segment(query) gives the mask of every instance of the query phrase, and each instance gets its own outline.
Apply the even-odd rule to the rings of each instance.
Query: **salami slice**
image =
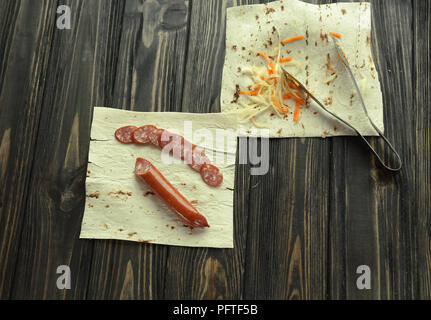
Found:
[[[146,125],[135,129],[132,133],[132,139],[135,143],[142,144],[147,144],[150,142],[149,135],[152,132],[158,129],[154,126],[152,125]]]
[[[138,127],[134,126],[126,126],[120,128],[115,131],[115,136],[118,141],[125,144],[129,144],[133,143],[132,136],[132,132]]]
[[[174,140],[174,146],[172,150],[172,155],[178,159],[180,159],[184,160],[187,153],[191,152],[193,149],[194,145],[190,142],[188,141],[183,138],[180,140]]]
[[[164,130],[164,131],[159,137],[158,141],[159,147],[163,149],[164,147],[175,140],[175,143],[179,143],[178,144],[182,143],[183,137],[177,134]]]
[[[150,132],[148,134],[149,141],[154,145],[159,147],[159,138],[161,134],[165,131],[164,129],[160,129],[156,128],[157,129],[153,130]]]
[[[211,164],[203,164],[200,171],[203,181],[210,186],[215,187],[219,186],[222,182],[223,180],[223,176],[219,169],[215,166]]]
[[[194,170],[198,172],[200,172],[203,165],[204,164],[210,164],[211,162],[209,158],[202,152],[196,148],[191,149],[193,150],[186,150],[185,153],[185,157],[184,157],[187,164]]]

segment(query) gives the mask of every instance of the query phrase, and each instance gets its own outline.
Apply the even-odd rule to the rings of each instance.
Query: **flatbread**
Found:
[[[233,197],[236,151],[236,120],[225,114],[200,114],[178,113],[136,112],[100,107],[95,107],[94,112],[89,155],[88,176],[86,180],[86,203],[80,238],[99,239],[114,239],[183,246],[233,248]],[[199,174],[183,163],[166,164],[159,148],[153,146],[127,145],[120,143],[114,137],[115,130],[123,126],[130,125],[142,126],[146,124],[151,124],[180,134],[200,147],[206,149],[206,153],[221,170],[224,177],[222,185],[216,188],[206,185]],[[210,228],[192,230],[184,226],[176,216],[154,195],[149,192],[149,188],[134,176],[135,161],[139,156],[153,163],[158,169],[207,219]],[[231,133],[222,139],[215,135],[220,131]],[[193,125],[189,132],[185,132],[184,122]],[[205,133],[214,137],[213,143],[208,139],[203,139]],[[168,155],[168,160],[175,159]]]
[[[285,0],[265,4],[241,6],[227,9],[226,52],[222,83],[221,102],[222,112],[230,112],[243,109],[234,99],[237,84],[243,90],[254,84],[253,79],[243,72],[253,66],[266,67],[265,61],[257,55],[258,50],[270,54],[277,51],[280,40],[296,36],[303,35],[305,39],[286,44],[282,49],[282,57],[290,56],[301,63],[302,67],[296,78],[308,88],[318,99],[339,116],[352,124],[364,135],[377,135],[365,115],[351,80],[337,53],[332,40],[328,37],[330,31],[342,34],[341,43],[356,79],[364,87],[363,96],[369,115],[379,129],[384,132],[383,115],[383,105],[379,79],[373,60],[371,50],[371,27],[370,4],[366,2],[356,3],[337,3],[325,5],[314,5],[295,0]],[[309,137],[351,135],[356,134],[319,108],[314,102],[307,108],[302,108],[300,119],[296,124],[293,120],[294,105],[291,104],[287,120],[279,118],[275,113],[267,110],[256,117],[257,122],[270,126],[270,137]],[[336,68],[338,77],[328,85],[325,83],[329,76],[325,72],[328,53],[332,64]],[[238,125],[240,129],[246,131],[255,126],[250,120]],[[247,96],[240,95],[240,99],[247,102]],[[289,71],[295,67],[288,67]]]

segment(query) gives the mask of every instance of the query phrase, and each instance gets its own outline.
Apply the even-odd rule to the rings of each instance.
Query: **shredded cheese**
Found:
[[[330,76],[329,77],[325,82],[327,85],[328,83],[328,85],[338,77],[339,76],[335,73],[336,74],[333,74]]]
[[[270,129],[270,127],[264,124],[257,122],[256,118],[255,116],[251,118],[251,120],[255,126],[259,128],[263,128]]]
[[[277,29],[278,41],[278,47],[274,48],[269,57],[266,52],[259,51],[255,54],[260,57],[265,66],[253,66],[250,68],[243,68],[242,73],[250,76],[253,82],[253,86],[248,87],[248,91],[240,90],[241,97],[238,102],[242,108],[238,110],[241,122],[252,121],[255,126],[261,128],[269,128],[266,124],[257,122],[256,115],[271,108],[279,118],[286,119],[285,115],[291,111],[285,100],[289,100],[293,99],[296,104],[296,120],[299,116],[299,107],[305,103],[303,98],[291,98],[299,94],[299,89],[289,83],[281,67],[282,65],[287,68],[292,67],[295,69],[290,72],[294,76],[302,70],[302,65],[300,61],[291,59],[293,57],[282,57],[281,45],[282,43],[280,34]],[[293,38],[285,40],[285,45],[295,38]]]
[[[285,66],[293,66],[296,68],[293,72],[289,72],[294,76],[295,76],[301,71],[302,67],[302,65],[300,61],[296,60],[293,60],[286,63],[285,62]]]

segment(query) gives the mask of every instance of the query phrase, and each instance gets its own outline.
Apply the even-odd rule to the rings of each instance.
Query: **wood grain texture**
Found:
[[[303,139],[271,139],[269,148],[270,160],[269,172],[262,176],[250,176],[251,165],[237,165],[234,195],[234,249],[184,248],[110,240],[78,240],[84,207],[86,170],[92,106],[101,105],[139,111],[218,112],[224,52],[226,9],[231,6],[267,2],[256,0],[189,0],[63,1],[72,9],[72,30],[55,29],[57,1],[0,1],[0,182],[0,299],[288,299],[431,299],[431,160],[430,70],[431,4],[424,0],[372,0],[372,49],[383,91],[386,133],[403,157],[404,169],[394,176],[384,173],[357,138]],[[56,268],[64,263],[72,269],[72,290],[58,290]],[[357,290],[358,265],[368,265],[371,269],[371,290]],[[306,0],[320,4],[337,2],[333,0]],[[378,139],[372,138],[373,145],[383,151]],[[253,139],[240,139],[239,143],[249,145]]]
[[[2,16],[1,22],[0,69],[0,182],[0,240],[0,298],[9,298],[12,292],[13,280],[18,264],[17,259],[18,253],[21,249],[20,237],[22,230],[23,221],[27,215],[26,204],[28,196],[28,185],[32,172],[32,161],[36,154],[35,146],[38,129],[51,45],[53,29],[53,22],[49,16],[55,12],[54,2],[40,1],[36,4],[30,5],[30,0],[24,1],[3,3],[0,9]]]
[[[187,48],[189,1],[147,1],[127,0],[125,4],[124,16],[122,24],[114,92],[110,105],[136,111],[181,111],[181,105],[184,71]],[[95,249],[92,261],[92,270],[88,290],[88,299],[164,299],[165,274],[168,247],[158,245],[129,243],[122,241],[95,241]]]
[[[412,214],[415,220],[415,224],[411,226],[411,232],[410,245],[415,254],[412,258],[412,271],[415,275],[415,283],[417,287],[414,291],[414,298],[431,300],[431,112],[430,108],[431,104],[431,33],[431,3],[427,1],[413,1],[413,57],[414,61],[412,81],[413,89],[413,114],[410,120],[413,138],[411,147],[415,152],[414,165],[414,191],[412,198],[414,197]]]
[[[334,139],[333,148],[332,171],[335,177],[331,192],[331,216],[330,231],[331,257],[330,272],[332,281],[330,294],[331,298],[363,299],[404,299],[414,297],[414,288],[416,284],[416,275],[412,272],[415,250],[412,246],[415,212],[408,199],[414,198],[412,189],[414,166],[411,147],[414,143],[413,124],[409,119],[410,115],[405,113],[405,108],[412,105],[412,88],[411,84],[412,60],[412,36],[410,28],[412,17],[411,3],[407,1],[393,1],[389,3],[381,1],[372,1],[372,41],[373,55],[383,90],[385,125],[386,136],[392,141],[403,158],[404,168],[398,175],[391,175],[383,171],[366,149],[354,138]],[[362,265],[370,266],[371,274],[371,290],[359,290],[356,282],[359,276],[356,269]],[[383,151],[380,139],[372,138],[372,143],[378,150]]]
[[[250,195],[246,264],[244,291],[244,299],[325,299],[327,282],[326,267],[328,202],[328,189],[329,140],[313,139],[272,139],[270,143],[270,170],[265,176],[252,176]]]
[[[187,48],[188,36],[189,1],[183,0],[151,0],[147,1],[137,0],[126,0],[122,31],[113,102],[112,106],[140,111],[180,111],[183,87],[184,68]]]
[[[26,214],[21,235],[21,242],[15,274],[12,299],[63,299],[68,298],[81,299],[86,297],[87,285],[90,270],[93,245],[91,241],[78,241],[85,196],[85,180],[87,163],[92,105],[105,103],[105,95],[109,93],[112,85],[102,74],[113,74],[110,50],[117,48],[115,34],[112,34],[110,24],[119,23],[111,18],[121,7],[118,2],[107,2],[102,1],[72,1],[64,3],[70,6],[72,14],[72,30],[63,30],[55,29],[50,62],[38,134],[34,153],[35,157],[28,192],[28,199],[25,210]],[[59,290],[56,285],[58,276],[56,270],[59,265],[69,265],[72,273],[72,290]],[[50,19],[55,23],[56,13],[50,15]],[[28,10],[34,7],[27,5]]]

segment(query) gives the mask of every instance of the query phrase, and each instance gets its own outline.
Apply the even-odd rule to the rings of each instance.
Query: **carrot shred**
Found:
[[[281,105],[276,97],[273,96],[272,99],[273,102],[276,107],[280,109],[281,107]]]
[[[286,93],[282,98],[285,100],[290,99],[294,99],[295,96],[291,93]]]
[[[299,105],[303,105],[305,104],[305,100],[301,97],[300,98],[299,94],[287,93],[282,97],[284,100],[291,99],[295,100],[295,102],[301,104]]]
[[[260,51],[256,54],[258,55],[270,62],[272,62],[271,58],[266,54],[264,52]]]
[[[253,91],[256,91],[263,85],[259,84],[257,85],[253,88]]]
[[[338,38],[341,38],[341,34],[340,33],[330,32],[329,31],[330,35],[332,35]]]
[[[271,59],[268,66],[268,74],[270,75],[274,74],[275,70],[275,66],[273,62],[272,61]]]
[[[303,39],[304,39],[304,36],[300,35],[302,36],[297,36],[290,38],[285,39],[281,41],[281,44],[284,45],[288,43]]]
[[[277,77],[270,77],[269,79],[274,81],[274,86],[277,86],[278,81],[277,83]]]
[[[242,94],[246,95],[255,96],[258,94],[258,91],[246,91],[240,90],[239,93]]]
[[[295,107],[293,120],[296,122],[298,122],[300,113],[300,104],[297,102],[296,101]]]
[[[292,60],[292,57],[286,57],[284,58],[280,58],[279,62],[281,63],[288,62]]]
[[[263,82],[265,79],[265,77],[264,76],[260,76],[260,78]]]
[[[272,96],[272,101],[275,106],[283,113],[285,113],[289,112],[289,110],[286,106],[284,107],[283,107],[275,96]]]

